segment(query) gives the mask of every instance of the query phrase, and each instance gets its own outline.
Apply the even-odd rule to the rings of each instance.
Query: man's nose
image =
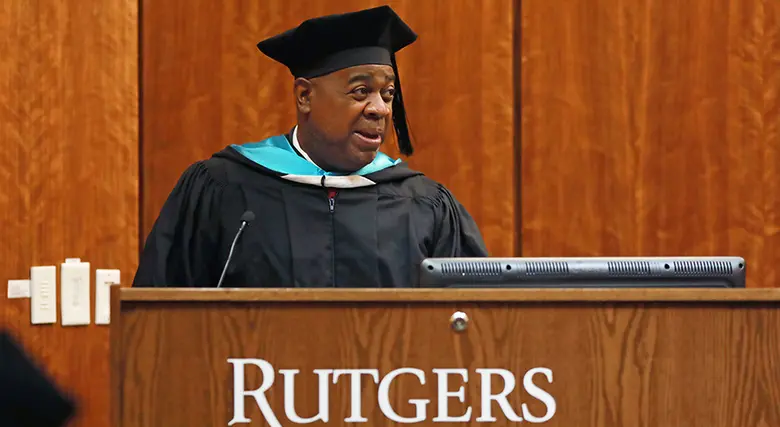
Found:
[[[370,96],[368,104],[364,112],[369,116],[375,118],[384,118],[390,114],[390,109],[389,105],[385,101],[379,94],[372,94]]]

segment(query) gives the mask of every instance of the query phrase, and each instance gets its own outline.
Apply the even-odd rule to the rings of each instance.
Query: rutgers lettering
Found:
[[[403,375],[414,376],[423,386],[427,380],[425,371],[414,368],[399,368],[382,377],[377,369],[315,369],[312,373],[318,377],[319,398],[317,414],[307,417],[298,414],[294,405],[295,398],[295,378],[300,372],[295,369],[279,369],[283,384],[284,410],[286,419],[292,424],[330,423],[329,393],[331,384],[336,384],[342,379],[350,382],[351,413],[343,421],[347,423],[361,423],[369,421],[362,415],[361,377],[366,376],[378,385],[378,406],[385,417],[396,423],[413,424],[429,421],[428,407],[430,399],[409,399],[408,403],[414,407],[415,417],[401,417],[389,402],[389,390],[394,380]],[[476,373],[480,378],[480,396],[481,410],[476,422],[494,422],[498,420],[493,413],[494,402],[507,420],[514,422],[542,423],[551,419],[556,411],[556,402],[552,396],[534,383],[534,377],[538,374],[551,384],[553,380],[552,370],[539,367],[528,370],[523,376],[522,385],[526,392],[543,403],[547,409],[543,416],[532,415],[524,402],[520,408],[522,415],[518,415],[506,398],[514,391],[516,384],[515,374],[503,369],[476,369]],[[245,414],[245,397],[253,397],[265,420],[271,427],[282,427],[279,419],[270,406],[265,394],[274,384],[277,378],[277,372],[269,362],[261,359],[227,359],[233,366],[234,397],[233,418],[227,426],[252,422]],[[458,377],[465,385],[469,380],[469,371],[465,369],[433,369],[432,373],[436,375],[438,412],[430,421],[448,423],[473,421],[473,410],[469,406],[463,414],[450,414],[448,406],[450,399],[457,399],[460,403],[465,403],[465,388],[462,384],[457,390],[449,390],[448,385],[449,376]],[[245,390],[245,372],[247,364],[258,367],[262,374],[262,383],[257,390]],[[493,394],[492,381],[498,376],[504,385],[501,393]]]

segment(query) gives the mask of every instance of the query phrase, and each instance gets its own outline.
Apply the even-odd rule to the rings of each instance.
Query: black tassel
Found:
[[[413,154],[413,148],[407,118],[403,101],[400,78],[394,53],[391,57],[392,66],[395,73],[395,88],[393,112],[393,116],[394,128],[396,133],[398,146],[400,151],[403,155],[410,156]]]

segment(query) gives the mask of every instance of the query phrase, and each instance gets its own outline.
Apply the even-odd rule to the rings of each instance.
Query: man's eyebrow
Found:
[[[351,84],[359,81],[368,82],[372,80],[373,76],[367,73],[359,73],[350,77],[347,84]],[[394,82],[396,78],[394,74],[390,74],[386,76],[386,82]]]

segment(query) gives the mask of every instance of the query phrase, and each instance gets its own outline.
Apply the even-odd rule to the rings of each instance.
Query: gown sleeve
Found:
[[[215,261],[218,257],[220,206],[224,185],[212,178],[206,165],[201,161],[190,166],[182,175],[167,199],[146,241],[140,257],[139,265],[133,283],[133,287],[214,287],[219,277],[219,267]]]
[[[436,231],[431,257],[487,257],[489,254],[478,226],[472,217],[461,203],[457,201],[450,191],[441,185],[434,204]]]

